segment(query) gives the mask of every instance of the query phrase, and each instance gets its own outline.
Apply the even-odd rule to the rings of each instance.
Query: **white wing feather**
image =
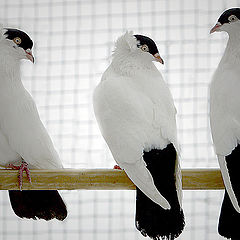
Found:
[[[179,156],[177,156],[177,158],[175,168],[175,178],[176,184],[175,182],[177,192],[178,200],[181,207],[182,207],[182,197],[183,199],[182,192],[182,176],[180,163]]]
[[[226,163],[225,156],[218,155],[218,159],[222,175],[225,187],[228,193],[230,199],[235,209],[239,214],[240,212],[240,208],[235,194],[233,190],[229,174]]]
[[[36,168],[44,168],[48,169],[55,168],[62,168],[62,164],[50,138],[44,126],[41,121],[35,104],[30,94],[26,91],[24,87],[20,87],[10,94],[6,91],[0,94],[0,100],[6,104],[0,110],[0,120],[2,139],[0,142],[2,142],[2,147],[8,148],[5,143],[7,142],[9,147],[8,152],[16,155],[16,156],[20,155],[25,161]],[[13,162],[18,159],[12,159]]]
[[[239,96],[240,83],[239,78],[240,74],[240,70],[238,66],[236,68],[224,66],[220,65],[213,77],[210,87],[210,120],[212,136],[215,149],[216,153],[223,156],[228,156],[240,141],[240,94]]]
[[[153,201],[157,204],[159,204],[162,208],[167,209],[171,209],[170,205],[167,200],[163,197],[154,184],[153,178],[142,160],[139,160],[134,163],[126,164],[128,163],[120,164],[119,164],[122,169],[124,169],[127,175],[140,190]]]

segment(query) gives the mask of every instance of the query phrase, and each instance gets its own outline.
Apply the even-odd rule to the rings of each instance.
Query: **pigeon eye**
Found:
[[[21,44],[21,38],[17,37],[16,36],[13,40],[17,45]]]
[[[141,46],[141,50],[145,52],[148,52],[149,50],[148,46],[145,44]]]
[[[232,15],[228,17],[229,22],[233,22],[238,20],[238,18],[234,15]]]

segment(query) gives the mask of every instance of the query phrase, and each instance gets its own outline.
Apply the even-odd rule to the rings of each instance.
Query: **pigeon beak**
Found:
[[[160,62],[162,64],[164,64],[164,62],[162,58],[161,58],[159,53],[155,53],[157,54],[154,54],[155,61]]]
[[[216,31],[219,31],[219,29],[222,25],[222,24],[218,22],[210,31],[210,35],[211,34]]]
[[[27,59],[29,59],[33,64],[34,62],[34,58],[32,54],[32,51],[30,49],[26,49],[28,50],[25,50],[26,55]]]

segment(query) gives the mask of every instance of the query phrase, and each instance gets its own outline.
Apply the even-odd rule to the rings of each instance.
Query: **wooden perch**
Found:
[[[62,169],[60,170],[31,170],[32,184],[29,184],[25,172],[23,178],[23,190],[42,190],[46,189],[51,190],[55,189],[62,190],[74,190],[78,189],[101,190],[130,190],[135,189],[135,186],[127,176],[123,170],[103,169]],[[223,189],[224,187],[220,171],[217,169],[182,169],[183,181],[183,189],[188,190],[210,190]],[[2,169],[0,172],[0,190],[19,190],[17,179],[18,175],[18,170],[12,170]]]

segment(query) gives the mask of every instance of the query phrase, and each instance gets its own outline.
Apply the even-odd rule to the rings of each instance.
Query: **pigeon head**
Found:
[[[160,56],[158,49],[154,41],[150,38],[146,36],[140,35],[135,35],[134,36],[132,32],[126,32],[123,36],[119,37],[119,38],[116,43],[115,54],[116,55],[120,54],[120,55],[136,57],[141,60],[144,61],[144,60],[157,61],[163,64],[165,64],[163,60]]]
[[[158,61],[163,64],[164,64],[164,62],[162,58],[161,58],[156,45],[154,41],[150,38],[146,36],[140,35],[134,35],[134,36],[137,40],[137,47],[141,49],[144,52],[151,54],[154,58],[154,60]]]
[[[211,29],[210,33],[212,33],[216,31],[224,31],[228,33],[235,32],[235,31],[239,32],[240,30],[240,8],[232,8],[223,12],[219,18],[218,21],[215,26]]]
[[[31,61],[32,62],[34,62],[34,58],[32,54],[33,41],[30,38],[26,33],[17,29],[6,28],[2,29],[2,35],[0,39],[0,44],[1,50],[4,54],[6,56],[10,56],[15,59],[19,60],[23,59],[27,59]]]

